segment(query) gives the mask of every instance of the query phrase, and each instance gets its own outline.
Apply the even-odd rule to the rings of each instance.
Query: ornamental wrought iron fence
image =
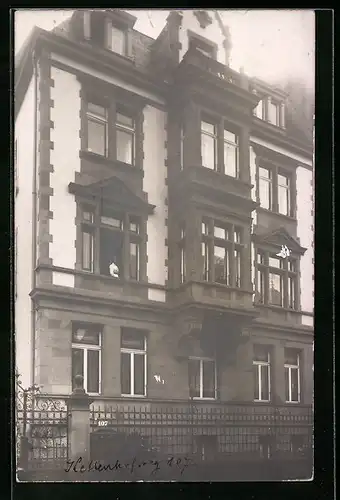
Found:
[[[194,456],[196,461],[214,462],[227,460],[288,459],[312,459],[313,416],[312,407],[296,407],[229,403],[218,407],[203,407],[192,404],[176,408],[170,407],[143,407],[118,405],[92,408],[91,415],[91,427],[93,432],[98,431],[115,433],[121,435],[139,435],[143,447],[168,456]]]
[[[44,469],[57,469],[64,466],[68,456],[68,413],[65,400],[61,400],[41,393],[39,387],[33,386],[25,389],[17,378],[16,384],[15,405],[15,425],[16,439],[17,469],[26,471]]]

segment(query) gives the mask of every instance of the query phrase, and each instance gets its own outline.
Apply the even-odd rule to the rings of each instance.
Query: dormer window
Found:
[[[107,48],[113,52],[123,56],[127,55],[127,34],[126,30],[113,24],[109,20],[107,30]]]

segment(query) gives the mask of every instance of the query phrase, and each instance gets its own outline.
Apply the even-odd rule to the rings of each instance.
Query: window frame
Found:
[[[190,399],[195,400],[199,400],[212,401],[217,400],[217,367],[216,358],[212,357],[198,356],[189,356],[188,363],[188,368],[190,365],[190,361],[199,361],[199,390],[200,396],[190,396]],[[204,390],[203,383],[203,362],[214,362],[214,398],[208,397],[203,397]],[[189,376],[189,392],[191,395],[191,392],[190,367],[188,372]]]
[[[115,115],[116,118],[114,127],[115,131],[116,156],[116,160],[121,163],[123,163],[128,165],[135,166],[136,160],[136,118],[135,114],[125,107],[120,105],[121,106],[116,106],[116,110]],[[131,136],[132,137],[131,144],[131,163],[118,159],[118,132],[121,132]],[[132,119],[133,124],[130,126],[123,124],[118,121],[118,114]]]
[[[119,207],[108,205],[102,207],[100,203],[89,203],[82,200],[78,200],[78,208],[80,216],[80,245],[79,266],[83,273],[93,274],[103,276],[100,270],[100,263],[101,229],[109,230],[122,235],[122,254],[123,268],[122,275],[118,277],[112,276],[108,274],[105,277],[121,281],[126,280],[133,282],[139,282],[144,280],[146,234],[145,231],[145,217],[141,214],[134,213],[130,211],[123,210]],[[84,238],[83,233],[92,233],[92,264],[91,270],[83,268]],[[108,225],[102,222],[102,214],[105,208],[116,212],[122,215],[122,227],[120,228]],[[138,273],[137,278],[131,276],[130,265],[131,267],[131,243],[138,244],[137,257],[138,261],[137,268]],[[92,208],[93,217],[92,222],[84,218],[84,214],[88,208]],[[131,230],[131,223],[138,224],[138,231]]]
[[[257,391],[259,398],[254,398],[254,402],[264,402],[269,403],[271,400],[271,392],[272,388],[271,377],[271,350],[270,346],[264,345],[254,345],[253,360],[253,367],[257,367],[257,373],[259,384]],[[268,369],[268,399],[261,399],[262,387],[262,367],[267,365]],[[265,348],[267,356],[267,361],[256,360],[256,353],[255,351],[257,347]]]
[[[256,296],[255,300],[258,305],[266,305],[272,307],[282,308],[287,310],[300,311],[300,304],[298,298],[299,276],[299,257],[293,254],[293,255],[287,258],[277,257],[278,250],[266,250],[258,246],[255,249],[255,284]],[[279,276],[282,281],[281,292],[282,297],[281,304],[283,305],[272,304],[269,299],[269,290],[270,288],[269,277],[271,273]],[[263,299],[259,294],[259,275],[263,277],[264,287]],[[290,295],[289,286],[293,279],[294,299],[293,308],[290,304]],[[279,268],[270,264],[269,258],[274,258],[278,260],[279,264]],[[290,263],[294,263],[295,269],[294,272],[289,268]],[[257,261],[259,254],[263,256],[262,262]]]
[[[241,289],[243,284],[243,274],[242,265],[244,261],[244,227],[233,223],[219,220],[215,218],[203,216],[201,222],[201,254],[202,264],[208,262],[207,279],[204,278],[204,266],[201,267],[201,280],[205,282],[216,283],[233,288]],[[225,248],[228,256],[226,261],[230,267],[229,271],[229,275],[223,283],[216,281],[215,268],[215,247],[220,248]],[[238,278],[236,271],[236,250],[240,256],[240,275]],[[218,237],[215,233],[216,227],[226,231],[225,238]],[[235,231],[239,232],[240,236],[240,242],[235,242]],[[203,247],[208,250],[207,258],[203,254]],[[207,228],[207,232],[203,232],[203,227]],[[225,270],[228,271],[227,267],[225,263]]]
[[[98,329],[98,344],[89,344],[78,342],[73,342],[73,333],[76,326],[86,329],[90,330],[94,328],[93,325],[83,325],[73,324],[72,327],[71,352],[72,350],[71,358],[73,364],[73,350],[77,349],[83,351],[83,386],[85,391],[90,395],[100,395],[102,387],[102,338],[103,334],[102,327]],[[98,359],[98,392],[88,392],[88,351],[94,351],[99,352]],[[73,387],[73,372],[72,377],[71,384]]]
[[[109,154],[109,107],[101,100],[95,97],[90,96],[86,101],[85,115],[86,121],[86,151],[93,154],[97,155],[101,157],[107,158]],[[99,124],[104,126],[104,140],[103,147],[104,153],[102,154],[92,150],[89,147],[89,135],[90,137],[89,128],[89,124],[90,120],[93,123]],[[98,113],[97,115],[93,112],[89,111],[89,105],[91,104],[102,107],[104,110],[105,117],[101,117]]]
[[[286,351],[285,354],[284,370],[288,369],[288,396],[289,394],[288,401],[285,397],[287,404],[297,404],[301,403],[301,351],[297,349],[289,348],[287,350],[295,351],[297,358],[297,364],[287,363],[286,360]],[[298,398],[295,402],[291,398],[292,391],[291,376],[291,370],[297,370],[298,392]]]
[[[296,185],[296,174],[294,169],[282,168],[278,165],[267,160],[262,160],[260,159],[257,164],[257,174],[256,172],[257,179],[256,183],[257,187],[257,200],[260,204],[260,209],[269,211],[277,214],[281,216],[296,219],[296,195],[293,193]],[[279,176],[285,177],[288,181],[287,192],[287,202],[288,208],[287,213],[280,212],[279,193],[280,188],[287,187],[279,184]],[[270,199],[269,208],[263,206],[261,198],[261,190],[260,188],[261,182],[265,182],[269,183],[269,197]],[[269,171],[269,179],[260,175],[261,169]]]
[[[184,284],[187,280],[187,275],[186,270],[187,272],[186,257],[186,236],[185,225],[183,222],[180,226],[180,237],[178,243],[179,248],[180,266],[179,265],[180,273],[180,285]]]
[[[129,330],[136,330],[134,329],[124,329],[124,327],[121,331],[120,361],[122,371],[122,354],[129,354],[130,362],[130,368],[129,366],[130,374],[130,383],[131,389],[130,394],[123,393],[123,383],[121,379],[121,397],[131,397],[136,398],[140,397],[143,398],[147,397],[147,334],[143,331],[139,331],[139,335],[143,335],[143,341],[144,349],[132,348],[123,347],[122,342],[124,331]],[[135,355],[144,355],[144,394],[135,394],[134,387],[134,379],[135,367],[134,363]]]
[[[113,53],[122,57],[128,57],[128,29],[127,27],[115,22],[111,19],[107,19],[106,26],[106,30],[105,45],[106,49]],[[122,33],[123,37],[123,52],[118,52],[113,49],[112,39],[113,35],[113,29]]]
[[[200,128],[201,149],[202,167],[212,171],[218,171],[218,155],[219,129],[218,131],[219,126],[218,122],[213,119],[215,118],[208,117],[203,115],[201,118],[200,124],[201,130]],[[202,136],[206,136],[213,140],[214,155],[213,164],[213,168],[206,166],[203,162],[203,145]],[[214,129],[213,133],[207,131],[203,129],[203,124],[213,125]]]
[[[228,176],[239,180],[240,174],[240,145],[239,143],[240,139],[239,134],[231,130],[227,123],[224,123],[223,136],[223,173]],[[227,172],[227,166],[225,156],[225,148],[226,144],[234,148],[235,158],[235,175],[231,175],[231,174]],[[235,135],[235,143],[225,137],[225,132],[231,133],[231,134]]]

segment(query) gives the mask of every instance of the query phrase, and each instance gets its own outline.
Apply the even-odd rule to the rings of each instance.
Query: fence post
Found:
[[[81,480],[84,474],[79,473],[82,464],[87,468],[90,457],[90,405],[93,401],[84,390],[83,385],[83,377],[78,374],[75,378],[76,387],[67,402],[69,413],[69,459],[65,471],[69,470],[69,474],[73,476],[76,475],[72,480]],[[77,463],[75,471],[73,465],[71,468],[71,462]]]

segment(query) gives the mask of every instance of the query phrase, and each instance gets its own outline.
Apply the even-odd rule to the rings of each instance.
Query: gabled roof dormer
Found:
[[[302,255],[306,252],[307,249],[301,246],[296,239],[292,237],[284,227],[280,227],[275,230],[260,234],[253,234],[253,240],[262,247],[270,247],[274,250],[277,251],[281,250],[282,246],[286,246],[293,254]]]

